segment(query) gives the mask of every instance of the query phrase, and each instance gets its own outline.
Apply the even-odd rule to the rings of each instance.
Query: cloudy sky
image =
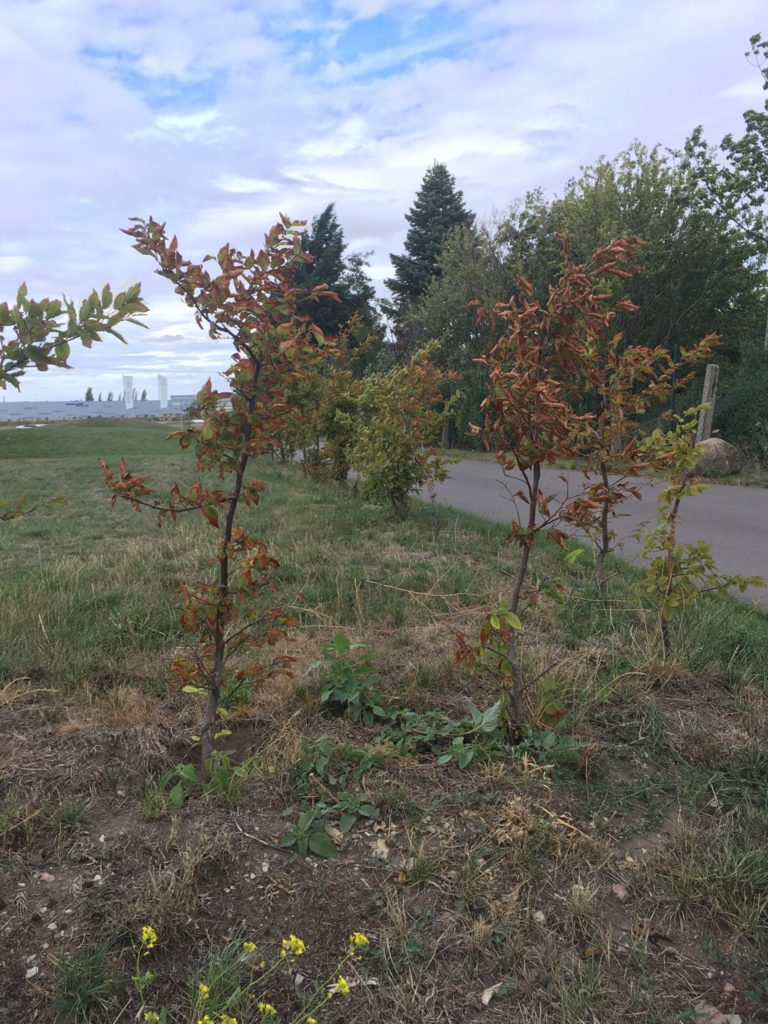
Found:
[[[33,294],[83,296],[95,285],[142,280],[151,308],[148,331],[131,330],[127,347],[113,341],[73,354],[74,370],[27,374],[24,399],[80,398],[89,384],[97,392],[120,391],[120,374],[133,373],[136,386],[155,398],[157,372],[168,373],[171,393],[193,392],[226,361],[191,321],[184,307],[118,230],[139,214],[166,221],[186,256],[198,259],[227,240],[245,249],[258,244],[279,211],[307,219],[334,201],[351,250],[370,251],[377,283],[390,274],[389,253],[402,250],[406,213],[427,167],[436,159],[447,163],[472,210],[485,217],[538,184],[552,191],[601,154],[614,155],[634,139],[676,147],[698,123],[712,142],[740,128],[742,111],[763,104],[759,75],[743,57],[751,34],[768,30],[765,0],[496,0],[31,0],[0,0],[0,84],[2,95],[0,298],[11,300],[23,279]]]

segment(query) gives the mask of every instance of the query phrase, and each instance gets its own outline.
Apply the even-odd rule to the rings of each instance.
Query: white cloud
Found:
[[[215,109],[205,109],[189,113],[174,113],[160,114],[155,117],[153,125],[136,130],[128,136],[129,140],[158,138],[173,142],[196,142],[207,146],[216,144],[228,135],[237,134],[239,130],[231,125],[217,123],[220,117],[219,111]]]
[[[765,99],[765,94],[760,81],[755,76],[741,81],[721,91],[720,96],[726,99],[735,99],[742,100],[749,103],[754,107],[758,107]]]
[[[33,265],[36,262],[30,256],[9,254],[7,255],[0,255],[0,273],[7,274],[16,274],[22,272],[27,268]]]
[[[218,187],[224,191],[239,194],[250,194],[268,192],[274,192],[278,187],[275,183],[265,180],[229,174],[221,174],[215,182]]]

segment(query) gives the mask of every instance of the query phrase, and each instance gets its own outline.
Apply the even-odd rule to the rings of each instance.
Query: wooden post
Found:
[[[719,372],[719,366],[715,364],[707,364],[703,390],[702,401],[707,406],[700,411],[696,439],[696,444],[708,439],[711,435]]]

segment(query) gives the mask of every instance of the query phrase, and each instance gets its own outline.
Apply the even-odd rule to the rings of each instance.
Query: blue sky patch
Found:
[[[222,91],[226,78],[225,71],[210,72],[196,79],[181,79],[173,75],[149,76],[137,70],[135,56],[127,51],[101,49],[91,46],[82,48],[81,53],[85,59],[98,65],[131,91],[140,94],[151,110],[161,112],[171,109],[177,113],[213,105]]]

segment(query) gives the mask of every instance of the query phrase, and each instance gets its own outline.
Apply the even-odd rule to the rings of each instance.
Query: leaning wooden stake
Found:
[[[700,412],[695,442],[697,445],[711,436],[719,373],[719,366],[715,364],[707,364],[702,399],[703,406]]]

